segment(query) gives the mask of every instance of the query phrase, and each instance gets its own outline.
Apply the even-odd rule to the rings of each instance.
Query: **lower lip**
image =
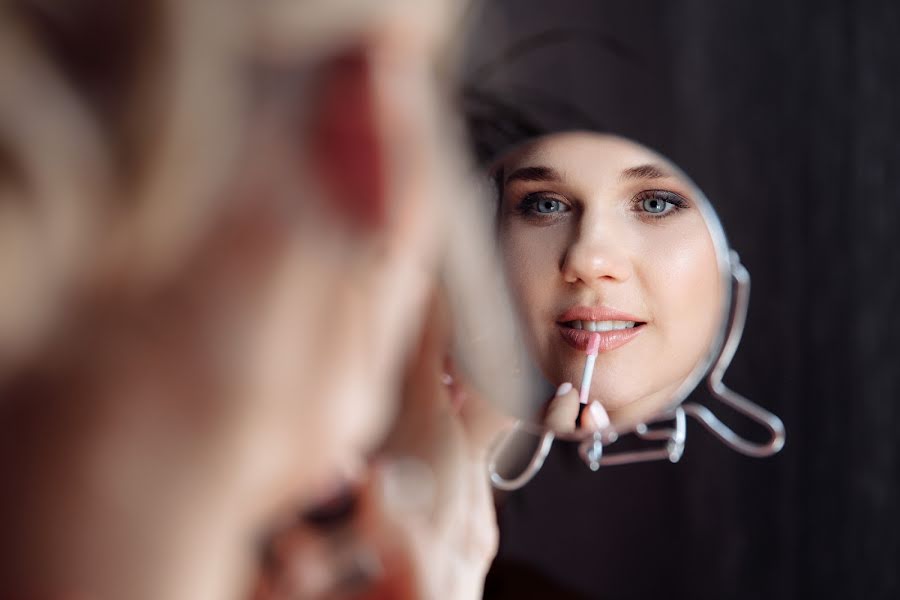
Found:
[[[591,335],[598,335],[600,339],[600,352],[608,352],[624,345],[631,341],[643,331],[644,324],[639,325],[626,329],[597,332],[593,332],[586,330],[581,330],[557,324],[563,340],[575,349],[581,351],[586,351],[588,347]]]

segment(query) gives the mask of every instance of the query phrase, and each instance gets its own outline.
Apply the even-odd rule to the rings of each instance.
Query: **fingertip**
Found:
[[[607,412],[600,402],[593,400],[588,406],[588,410],[587,410],[590,429],[594,431],[600,431],[610,426],[610,420]]]
[[[555,396],[549,403],[545,416],[545,425],[558,432],[571,432],[575,430],[575,426],[581,406],[579,402],[577,391],[570,385],[567,391],[560,395]]]
[[[573,385],[569,382],[564,382],[556,389],[555,397],[563,396],[567,394],[573,390]]]

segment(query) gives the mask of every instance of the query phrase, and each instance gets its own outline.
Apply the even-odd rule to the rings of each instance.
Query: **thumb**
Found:
[[[544,421],[547,427],[558,433],[570,433],[575,431],[576,423],[581,407],[579,401],[578,392],[569,382],[560,385],[555,396],[550,402],[547,408]]]

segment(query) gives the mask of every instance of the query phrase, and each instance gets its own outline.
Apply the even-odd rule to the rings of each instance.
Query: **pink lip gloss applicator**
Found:
[[[588,404],[588,398],[596,359],[599,352],[600,342],[600,337],[598,333],[593,333],[590,338],[586,351],[587,357],[580,389],[580,394],[579,398],[580,404],[584,405]]]

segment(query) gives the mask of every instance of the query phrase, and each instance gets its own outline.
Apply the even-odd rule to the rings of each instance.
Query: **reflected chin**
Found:
[[[601,398],[601,402],[607,410],[612,424],[618,427],[630,428],[640,423],[652,421],[654,417],[671,406],[675,393],[683,381],[679,381],[660,390],[629,399],[623,398],[608,399],[608,403]]]

